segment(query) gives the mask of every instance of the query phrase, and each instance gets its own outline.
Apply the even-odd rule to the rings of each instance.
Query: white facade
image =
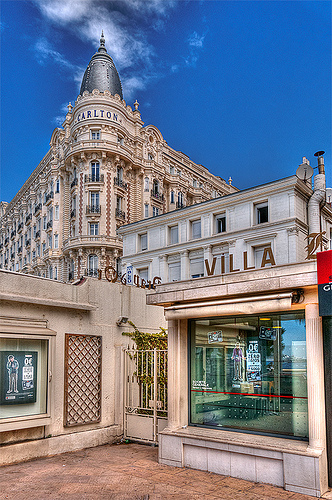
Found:
[[[134,274],[140,275],[144,279],[151,280],[158,275],[164,283],[263,267],[300,262],[306,260],[309,229],[308,222],[308,203],[312,193],[311,187],[294,176],[274,182],[249,189],[152,219],[142,221],[122,227],[119,232],[123,237],[122,273],[126,272],[127,266],[132,265]],[[326,205],[319,217],[319,223],[323,232],[322,249],[330,248],[332,220],[330,206]]]

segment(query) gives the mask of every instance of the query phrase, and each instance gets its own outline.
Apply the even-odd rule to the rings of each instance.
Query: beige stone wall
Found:
[[[88,278],[84,284],[77,286],[56,282],[52,280],[29,276],[1,270],[0,275],[0,337],[4,335],[14,337],[19,334],[35,338],[39,330],[45,339],[50,331],[51,352],[48,370],[52,372],[49,383],[48,412],[44,417],[21,417],[13,419],[0,419],[0,442],[8,445],[2,459],[7,463],[15,459],[15,449],[18,454],[16,460],[47,454],[50,448],[56,452],[67,451],[121,438],[123,426],[123,409],[122,405],[123,389],[123,349],[132,341],[121,333],[132,329],[128,324],[118,328],[116,322],[121,315],[127,317],[137,325],[141,330],[151,332],[159,330],[159,326],[166,326],[162,308],[145,305],[146,299],[146,290]],[[64,427],[64,354],[66,333],[102,336],[101,422],[94,424],[89,424],[72,427]],[[13,443],[26,440],[32,443],[18,453]],[[45,438],[54,444],[37,444],[33,440]]]

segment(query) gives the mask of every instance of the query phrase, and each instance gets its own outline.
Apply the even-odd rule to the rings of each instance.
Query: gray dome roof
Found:
[[[105,45],[105,39],[102,32],[100,42],[100,46],[97,53],[93,55],[85,72],[83,77],[80,92],[81,96],[85,90],[91,93],[95,88],[102,92],[108,90],[113,95],[118,94],[123,100],[122,87],[121,82],[117,70],[111,57],[107,52]]]

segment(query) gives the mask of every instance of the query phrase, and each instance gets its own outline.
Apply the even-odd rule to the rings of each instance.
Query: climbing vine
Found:
[[[129,321],[127,322],[133,327],[134,331],[132,332],[123,332],[122,334],[131,338],[135,342],[137,350],[150,350],[155,348],[159,350],[167,350],[167,332],[165,328],[159,327],[161,332],[153,333],[148,333],[142,332],[137,328],[133,322]]]
[[[160,331],[156,333],[150,333],[142,332],[130,321],[127,322],[133,327],[133,332],[123,332],[122,334],[131,338],[136,345],[135,348],[140,352],[128,352],[128,356],[135,361],[136,367],[136,371],[132,374],[137,376],[137,380],[140,387],[140,408],[137,413],[144,414],[153,414],[153,410],[149,410],[149,400],[151,398],[154,381],[153,371],[154,349],[165,352],[158,352],[158,378],[157,382],[158,386],[158,393],[155,397],[159,400],[160,406],[164,411],[160,409],[157,413],[158,416],[166,416],[165,412],[167,405],[167,330],[159,326]],[[145,351],[144,355],[141,354]]]

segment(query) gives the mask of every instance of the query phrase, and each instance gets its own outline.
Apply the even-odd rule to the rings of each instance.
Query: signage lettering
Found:
[[[272,249],[271,247],[264,247],[263,254],[260,268],[263,268],[269,264],[276,265],[276,264]],[[217,257],[213,257],[211,267],[208,259],[205,259],[205,267],[207,276],[211,276],[214,275],[217,261]],[[255,266],[248,267],[248,258],[246,250],[243,254],[243,270],[250,270],[255,269]],[[229,266],[230,272],[240,271],[240,269],[234,268],[234,255],[229,253]],[[220,258],[221,262],[221,274],[225,274],[225,256],[221,254]]]
[[[318,289],[319,313],[320,316],[332,316],[332,249],[327,251],[319,252],[317,254],[317,267]]]
[[[77,115],[76,122],[80,122],[83,120],[91,118],[99,118],[99,117],[118,122],[122,120],[118,120],[118,114],[115,113],[111,111],[106,111],[102,109],[94,109],[92,110],[88,110],[85,112],[80,113]]]
[[[112,283],[119,282],[124,285],[131,285],[133,280],[134,285],[141,288],[155,289],[156,285],[161,283],[161,277],[155,276],[152,281],[150,280],[146,280],[135,273],[132,278],[132,265],[131,267],[131,271],[130,275],[127,281],[127,273],[119,274],[113,266],[105,266],[104,272],[106,280]],[[98,269],[98,279],[101,280],[103,274],[101,269]]]

